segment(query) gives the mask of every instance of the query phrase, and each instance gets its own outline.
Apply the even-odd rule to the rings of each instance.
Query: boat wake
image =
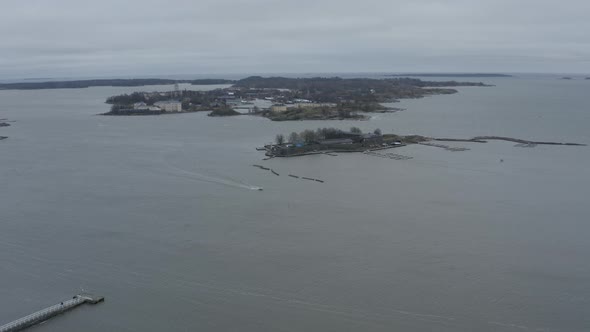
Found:
[[[182,178],[188,179],[201,182],[212,183],[226,186],[235,188],[252,190],[257,191],[262,191],[264,188],[258,186],[254,186],[230,177],[217,175],[214,176],[196,172],[180,168],[172,165],[168,165],[168,166],[172,172],[165,172],[167,175]]]

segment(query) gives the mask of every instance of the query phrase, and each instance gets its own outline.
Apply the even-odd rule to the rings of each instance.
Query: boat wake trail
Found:
[[[172,165],[168,165],[170,172],[164,172],[166,175],[182,178],[188,179],[201,182],[212,183],[226,186],[235,188],[251,190],[260,191],[262,190],[262,187],[254,186],[230,177],[217,175],[213,176],[183,169]]]

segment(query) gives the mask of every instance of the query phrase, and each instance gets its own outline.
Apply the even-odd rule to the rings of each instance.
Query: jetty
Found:
[[[427,142],[421,142],[416,144],[427,146],[435,147],[443,149],[448,151],[455,152],[462,151],[466,151],[470,150],[470,149],[462,147],[452,147],[447,145],[435,143]]]
[[[56,316],[67,312],[83,304],[97,304],[104,301],[104,297],[100,296],[95,296],[88,294],[79,294],[70,299],[41,310],[19,319],[1,326],[0,327],[0,332],[13,332],[20,331],[46,321]]]
[[[490,140],[499,140],[511,142],[523,145],[527,147],[532,147],[536,145],[550,145],[573,146],[587,146],[586,144],[578,143],[551,142],[545,141],[533,141],[515,138],[500,136],[477,136],[470,139],[464,139],[442,138],[435,138],[432,140],[439,141],[464,142],[477,143],[485,143]]]

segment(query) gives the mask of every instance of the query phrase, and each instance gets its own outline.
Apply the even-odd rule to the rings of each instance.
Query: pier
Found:
[[[4,325],[0,326],[0,332],[14,332],[23,330],[48,320],[51,318],[69,311],[83,304],[96,304],[104,301],[104,297],[98,296],[94,296],[87,294],[81,294],[75,296],[71,299],[59,303],[26,316]]]

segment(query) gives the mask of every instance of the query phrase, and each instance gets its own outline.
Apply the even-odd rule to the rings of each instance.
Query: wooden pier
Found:
[[[71,310],[83,304],[96,304],[104,301],[104,297],[98,296],[94,296],[87,294],[79,294],[70,299],[44,309],[4,325],[0,326],[0,332],[11,332],[20,331],[38,324]]]

